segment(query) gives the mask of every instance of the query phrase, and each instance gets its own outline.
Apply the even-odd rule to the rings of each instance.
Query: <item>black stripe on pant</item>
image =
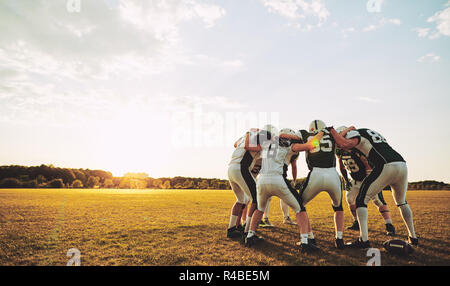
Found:
[[[300,206],[301,211],[306,211],[305,207],[303,206],[303,202],[301,197],[297,190],[293,188],[289,181],[286,177],[283,177],[284,180],[289,190],[295,198],[299,204]]]
[[[300,189],[300,195],[301,197],[303,193],[307,187],[307,186],[309,182],[312,170],[308,173],[308,174],[305,180],[302,184],[302,185]]]
[[[363,207],[367,207],[367,206],[364,202],[368,190],[372,183],[379,178],[384,167],[384,165],[380,166],[376,166],[368,176],[363,180],[361,185],[359,194],[357,195],[356,202],[356,208]]]
[[[256,204],[257,204],[257,198],[256,183],[249,169],[242,166],[241,167],[241,174],[250,191],[252,198],[252,202]]]
[[[385,200],[383,195],[383,191],[382,191],[377,194],[379,195],[377,195],[379,200],[380,200],[383,205],[387,205],[386,201]]]

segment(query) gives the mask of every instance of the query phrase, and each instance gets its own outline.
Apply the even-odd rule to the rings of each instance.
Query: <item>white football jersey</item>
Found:
[[[239,143],[233,152],[231,158],[229,165],[235,164],[239,164],[243,163],[250,168],[250,171],[252,169],[256,161],[260,156],[260,152],[250,151],[249,151],[245,149],[245,140],[246,134],[239,139],[240,141]]]
[[[292,146],[286,147],[282,147],[272,141],[268,141],[262,144],[261,159],[262,157],[262,165],[260,173],[262,175],[283,175],[283,167],[285,163],[286,158],[289,152],[292,152]]]

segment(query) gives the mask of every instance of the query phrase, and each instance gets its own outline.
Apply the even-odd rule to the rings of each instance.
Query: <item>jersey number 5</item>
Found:
[[[320,144],[317,145],[314,149],[309,152],[311,153],[315,153],[320,151],[327,152],[332,152],[333,150],[333,144],[330,138],[330,135],[324,135],[319,142]]]

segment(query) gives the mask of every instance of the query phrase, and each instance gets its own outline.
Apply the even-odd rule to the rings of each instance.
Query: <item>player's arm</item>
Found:
[[[237,147],[241,142],[242,138],[239,138],[234,144],[234,148],[238,148]]]
[[[297,178],[297,160],[293,160],[291,163],[291,170],[293,181],[295,182]]]
[[[355,146],[359,144],[360,138],[354,138],[348,139],[344,137],[340,134],[333,128],[331,127],[329,131],[335,140],[338,147],[349,150],[350,149],[354,148]]]
[[[280,133],[279,138],[282,138],[290,140],[301,141],[300,137],[296,136],[298,135],[288,134],[281,134]]]
[[[360,157],[361,160],[365,166],[366,170],[366,173],[369,174],[371,172],[372,168],[366,158],[367,157],[361,156]]]
[[[354,126],[351,126],[345,129],[341,132],[340,131],[340,135],[341,135],[345,138],[348,132],[353,130],[357,130],[356,129]]]
[[[324,134],[324,133],[325,132],[321,131],[317,134],[310,140],[306,143],[302,144],[298,143],[293,144],[292,147],[292,151],[297,152],[305,151],[309,151],[313,149],[318,145]]]
[[[262,149],[261,145],[257,144],[256,143],[256,147],[253,143],[251,145],[250,142],[250,132],[247,132],[246,136],[245,137],[245,144],[244,148],[249,151],[261,151]]]

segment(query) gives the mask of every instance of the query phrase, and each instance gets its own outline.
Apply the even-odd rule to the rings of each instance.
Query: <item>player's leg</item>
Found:
[[[284,185],[278,194],[280,200],[293,209],[296,214],[297,225],[301,240],[299,244],[303,252],[311,252],[319,249],[314,244],[310,244],[309,236],[308,232],[309,232],[310,225],[308,216],[300,195],[294,188],[290,188],[286,185]]]
[[[252,220],[252,216],[254,212],[257,208],[257,199],[256,182],[249,169],[243,168],[241,168],[241,175],[243,183],[239,185],[252,200],[251,204],[248,207],[248,209],[245,226],[244,233],[247,233],[249,229],[251,220]]]
[[[330,196],[332,200],[332,207],[334,211],[335,235],[335,244],[337,248],[342,249],[344,248],[343,234],[344,222],[344,214],[342,204],[342,193],[341,182],[338,174],[335,169],[329,169],[326,173],[325,189]]]
[[[237,227],[240,225],[240,218],[242,214],[242,211],[248,202],[248,198],[235,180],[235,173],[240,172],[239,170],[234,170],[234,168],[229,168],[229,178],[230,184],[234,193],[236,197],[236,201],[231,210],[230,220],[227,231],[227,237],[231,238],[234,237],[238,237],[240,234]]]
[[[359,230],[359,225],[356,214],[356,198],[359,192],[361,183],[360,181],[352,181],[352,184],[349,191],[348,189],[346,192],[346,201],[353,218],[353,222],[351,226],[346,229],[356,230]]]
[[[318,169],[314,169],[310,171],[305,181],[302,186],[301,197],[304,206],[315,197],[323,190],[322,185],[323,179],[323,175]],[[308,237],[311,242],[315,244],[315,240],[311,225],[309,220],[307,221],[308,233]]]
[[[289,224],[294,225],[297,223],[293,221],[292,221],[289,215],[289,206],[284,200],[280,199],[280,207],[282,211],[283,215],[283,223],[285,224]],[[291,193],[296,194],[299,196],[298,192],[292,186],[289,181],[285,178],[284,179],[284,183],[285,181],[286,185]]]
[[[396,162],[395,166],[396,172],[396,180],[392,183],[390,185],[392,189],[392,194],[395,202],[399,209],[408,231],[409,237],[409,241],[414,245],[418,245],[418,240],[415,231],[412,211],[406,200],[406,196],[408,184],[407,175],[407,167],[406,163],[402,162]]]
[[[261,240],[255,233],[259,223],[262,219],[265,208],[266,208],[268,199],[272,196],[271,191],[273,188],[273,184],[271,184],[270,180],[266,179],[260,177],[257,186],[258,206],[255,210],[249,224],[249,229],[245,239],[245,245],[249,247]]]
[[[375,167],[372,171],[363,181],[361,185],[359,193],[356,199],[357,215],[358,220],[360,228],[360,239],[351,245],[359,248],[366,248],[370,246],[368,235],[368,214],[367,203],[377,195],[389,182],[390,174],[390,167],[386,164],[380,167]]]
[[[391,236],[395,235],[395,227],[393,226],[389,208],[388,207],[384,199],[383,193],[381,190],[381,192],[377,194],[373,200],[373,202],[377,207],[385,222],[386,231],[387,235],[391,235]]]
[[[273,227],[269,220],[270,206],[271,202],[273,197],[270,197],[267,202],[266,205],[266,207],[264,211],[263,217],[260,223],[260,227]]]

